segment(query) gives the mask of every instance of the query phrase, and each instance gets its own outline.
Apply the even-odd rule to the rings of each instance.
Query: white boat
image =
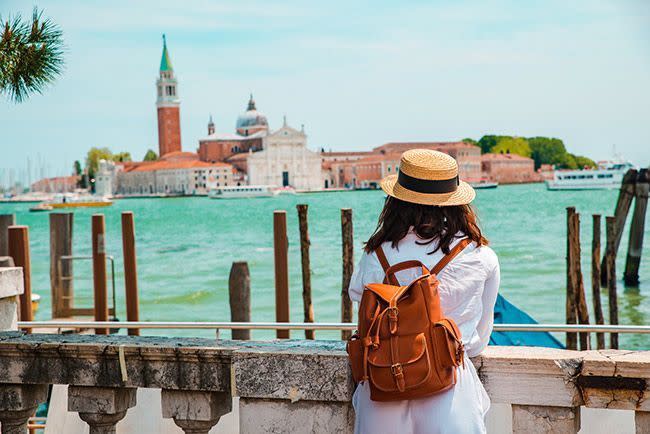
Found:
[[[467,180],[468,184],[474,188],[475,189],[492,189],[498,187],[498,182],[490,180],[486,178],[482,178],[478,180]]]
[[[616,161],[604,161],[598,162],[598,169],[569,170],[555,170],[553,180],[546,180],[547,190],[582,190],[605,189],[615,189],[620,187],[623,177],[628,170],[636,167],[632,163],[620,160]]]
[[[212,199],[221,199],[244,198],[267,197],[273,197],[276,193],[271,186],[264,185],[248,185],[244,186],[227,186],[211,188],[207,196]]]

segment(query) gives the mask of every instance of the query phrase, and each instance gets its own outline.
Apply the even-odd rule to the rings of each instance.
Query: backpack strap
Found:
[[[465,238],[459,242],[451,249],[449,253],[444,256],[431,270],[431,274],[435,274],[436,275],[440,273],[444,267],[448,265],[451,261],[453,259],[461,252],[472,242],[469,238]]]
[[[381,246],[379,246],[375,251],[378,259],[383,269],[385,274],[384,283],[389,283],[393,285],[399,286],[399,283],[394,275],[390,275],[388,272],[391,267],[389,263]]]

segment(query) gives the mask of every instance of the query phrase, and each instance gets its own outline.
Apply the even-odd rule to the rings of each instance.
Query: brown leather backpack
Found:
[[[464,350],[459,329],[453,320],[445,317],[441,309],[436,275],[472,241],[463,239],[429,271],[421,262],[413,260],[403,262],[390,266],[381,247],[376,252],[385,273],[384,283],[371,283],[365,287],[359,309],[358,330],[346,344],[354,381],[369,381],[371,399],[375,401],[392,401],[418,398],[438,393],[454,386],[456,382],[456,367],[463,363]],[[422,274],[406,286],[399,286],[395,273],[409,268],[421,268]]]

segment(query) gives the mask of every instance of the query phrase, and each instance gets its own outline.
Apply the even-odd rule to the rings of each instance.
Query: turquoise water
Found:
[[[355,243],[355,259],[359,257],[363,243],[374,229],[383,201],[381,191],[355,191],[349,192],[284,195],[278,197],[221,201],[200,197],[159,199],[128,199],[116,201],[112,207],[101,210],[106,216],[106,252],[115,256],[118,316],[125,319],[120,213],[129,209],[135,213],[141,320],[170,321],[228,321],[229,317],[227,284],[230,266],[233,261],[245,260],[249,262],[252,290],[252,320],[257,321],[274,321],[274,299],[272,214],[275,209],[287,210],[288,219],[291,320],[302,321],[301,273],[296,203],[309,203],[313,300],[316,321],[340,321],[341,261],[340,208],[349,207],[353,209]],[[590,269],[591,213],[612,214],[617,195],[617,191],[548,192],[542,184],[501,186],[493,190],[479,190],[475,202],[483,229],[500,259],[502,276],[501,294],[541,322],[563,324],[565,312],[565,238],[566,206],[575,206],[581,215],[583,258],[582,264],[589,305],[591,310]],[[30,226],[33,290],[43,297],[36,319],[47,319],[50,315],[48,213],[28,213],[29,204],[0,204],[0,213],[16,212],[18,223]],[[646,225],[646,240],[641,267],[641,288],[625,290],[621,280],[619,286],[620,324],[647,324],[650,317],[650,225]],[[90,217],[97,209],[74,210],[74,255],[90,255]],[[90,262],[75,267],[75,294],[77,306],[92,306],[92,279]],[[622,346],[632,348],[650,348],[650,336],[629,335],[621,338]],[[617,268],[621,278],[627,247],[627,231],[621,244]],[[209,331],[148,331],[149,334],[185,334],[212,336]],[[318,331],[317,338],[335,338],[339,333]],[[258,338],[271,337],[270,332],[258,331],[252,334]],[[603,307],[607,306],[606,292],[603,292]],[[303,332],[292,332],[292,336],[301,337]]]

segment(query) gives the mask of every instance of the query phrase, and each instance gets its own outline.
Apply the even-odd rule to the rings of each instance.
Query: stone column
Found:
[[[39,404],[47,400],[48,386],[42,385],[0,384],[0,425],[2,434],[25,434],[27,431],[27,424],[28,420],[35,412]]]
[[[68,410],[78,412],[81,419],[89,425],[90,429],[89,434],[114,434],[117,422],[124,418],[128,409],[135,406],[137,388],[116,388],[81,386],[70,386],[68,389]]]
[[[221,416],[222,416],[232,411],[232,398],[230,393],[175,390],[169,390],[163,389],[161,394],[163,418],[173,418],[174,422],[187,434],[207,434],[213,426],[217,424]]]
[[[646,411],[635,411],[635,418],[636,434],[650,434],[650,412]]]
[[[23,294],[24,290],[22,268],[16,267],[4,267],[0,264],[0,331],[17,330],[18,308],[19,295]]]
[[[574,434],[578,432],[580,428],[580,407],[560,407],[528,405],[512,405],[512,412],[513,418],[512,422],[513,430],[513,434]]]

